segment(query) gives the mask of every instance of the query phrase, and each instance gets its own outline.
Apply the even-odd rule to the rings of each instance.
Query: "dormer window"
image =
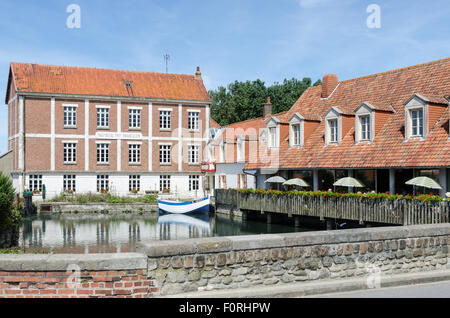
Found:
[[[416,138],[421,139],[427,136],[428,132],[428,116],[427,118],[428,107],[427,103],[421,95],[415,94],[405,103],[405,136],[406,140],[412,138]]]
[[[300,147],[303,145],[304,135],[303,137],[304,127],[304,119],[300,114],[296,113],[291,117],[289,121],[290,127],[290,134],[289,138],[290,146],[293,147]]]
[[[325,146],[332,144],[339,144],[342,138],[342,113],[339,109],[335,107],[331,107],[329,111],[325,114]]]
[[[279,145],[279,120],[278,120],[274,117],[273,117],[267,122],[268,132],[268,147],[271,148],[277,148]]]

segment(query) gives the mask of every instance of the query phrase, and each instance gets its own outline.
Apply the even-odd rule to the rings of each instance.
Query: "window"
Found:
[[[159,145],[160,151],[160,164],[164,164],[166,165],[171,164],[171,145]]]
[[[246,175],[244,174],[239,174],[239,188],[245,189],[246,187],[247,189],[247,184]]]
[[[63,175],[63,190],[64,192],[71,191],[75,192],[76,190],[76,176],[74,175]]]
[[[191,130],[199,130],[199,112],[188,111],[188,129]]]
[[[190,175],[189,178],[189,191],[198,191],[199,189],[199,181],[200,179],[198,175]]]
[[[237,142],[237,161],[240,162],[244,161],[244,139],[238,137]]]
[[[418,109],[416,110],[411,110],[411,118],[412,124],[411,129],[412,127],[412,137],[422,137],[423,135],[423,111],[422,109]]]
[[[219,188],[221,189],[225,189],[227,188],[226,179],[226,175],[220,175],[219,178]]]
[[[129,191],[132,192],[136,192],[136,193],[140,191],[140,175],[129,175]]]
[[[132,164],[140,164],[141,150],[141,145],[139,144],[129,144],[129,163]]]
[[[189,145],[188,148],[188,156],[189,156],[188,160],[189,164],[198,164],[199,162],[199,146],[197,145]]]
[[[63,156],[64,164],[75,164],[76,162],[76,143],[63,143]]]
[[[301,144],[301,129],[300,124],[295,124],[293,125],[292,126],[293,140],[292,145],[293,145],[297,146]]]
[[[37,190],[38,191],[42,191],[42,175],[30,175],[29,178],[29,190],[33,191]]]
[[[360,117],[361,127],[361,140],[366,140],[364,141],[371,140],[371,131],[370,116],[362,116]]]
[[[97,163],[100,164],[108,164],[109,162],[109,144],[105,143],[98,143],[97,146]]]
[[[64,106],[64,127],[72,128],[76,127],[76,107],[72,106]]]
[[[338,120],[336,119],[332,119],[334,120],[329,120],[330,139],[330,142],[333,143],[337,143],[338,141]]]
[[[109,108],[103,107],[97,107],[97,127],[100,128],[109,128]]]
[[[97,175],[97,191],[100,192],[108,192],[109,188],[109,176],[107,175]]]
[[[276,147],[277,143],[276,142],[276,127],[270,127],[269,130],[269,147]]]
[[[141,110],[139,109],[129,109],[129,128],[139,129],[141,126]]]
[[[160,191],[162,192],[166,192],[164,191],[170,192],[170,175],[160,175]]]
[[[167,110],[163,110],[165,111],[160,111],[160,129],[164,129],[168,130],[171,129],[171,111]]]
[[[225,158],[226,144],[223,140],[220,145],[219,153],[220,159],[219,157],[220,161],[221,162],[225,162]]]

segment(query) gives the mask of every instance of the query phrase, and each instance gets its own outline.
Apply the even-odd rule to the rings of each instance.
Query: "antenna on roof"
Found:
[[[168,73],[168,65],[170,58],[170,56],[167,52],[165,55],[164,53],[164,57],[163,55],[165,61],[166,73]]]

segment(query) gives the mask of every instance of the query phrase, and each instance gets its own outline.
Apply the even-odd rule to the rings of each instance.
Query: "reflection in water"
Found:
[[[248,221],[243,222],[239,219],[234,219],[224,216],[201,214],[180,215],[168,214],[163,215],[153,214],[102,215],[96,214],[54,214],[43,213],[39,215],[27,218],[23,222],[20,235],[20,245],[27,252],[80,253],[105,253],[128,252],[136,251],[136,246],[139,242],[155,240],[170,240],[216,236],[227,236],[302,231],[294,226],[272,224],[268,225],[264,222]]]

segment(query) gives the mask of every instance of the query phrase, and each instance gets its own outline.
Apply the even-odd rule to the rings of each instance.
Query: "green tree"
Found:
[[[310,78],[304,78],[300,80],[294,78],[290,79],[284,79],[282,83],[277,82],[267,88],[264,82],[260,80],[242,82],[238,81],[231,83],[226,87],[221,86],[214,90],[209,91],[212,103],[211,106],[211,116],[222,126],[236,122],[258,117],[262,116],[263,107],[262,106],[266,101],[268,96],[271,96],[272,110],[273,113],[278,113],[290,109],[292,106],[307,88],[311,86],[312,82]]]
[[[8,177],[4,175],[0,172],[0,232],[6,228],[12,226],[17,225],[18,222],[20,222],[20,215],[14,205],[14,199],[15,191],[11,181]]]

